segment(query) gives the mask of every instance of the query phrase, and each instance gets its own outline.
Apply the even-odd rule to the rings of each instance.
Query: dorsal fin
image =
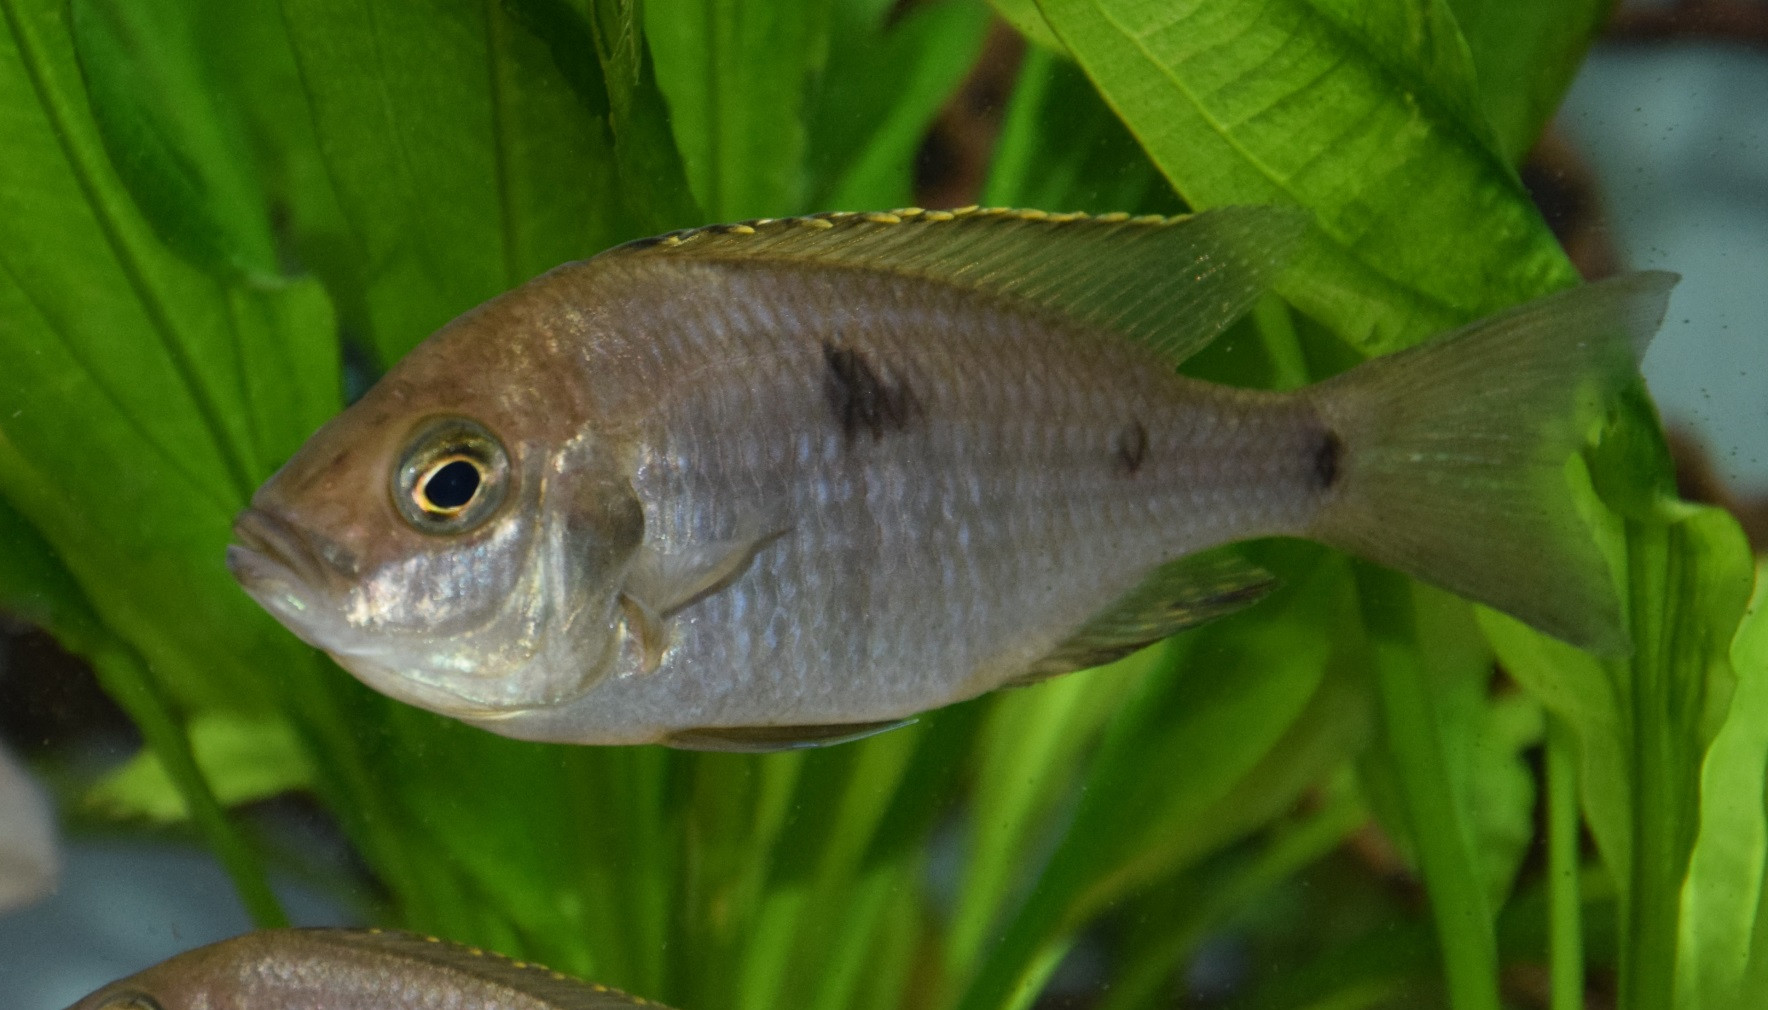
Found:
[[[1111,662],[1185,629],[1225,615],[1257,602],[1277,586],[1277,580],[1268,572],[1244,560],[1231,547],[1205,551],[1157,567],[1141,583],[1102,610],[1031,669],[1011,682],[1015,686],[1034,683],[1050,677]]]
[[[681,256],[709,260],[767,260],[830,264],[913,275],[1026,301],[1083,323],[1106,328],[1156,349],[1176,363],[1199,349],[1245,312],[1288,262],[1308,224],[1304,212],[1278,207],[1228,207],[1180,217],[1066,214],[1024,210],[969,208],[953,211],[910,209],[876,213],[836,213],[785,219],[767,219],[681,231],[622,245],[604,256]]]
[[[394,930],[330,928],[288,930],[316,942],[328,942],[351,948],[375,950],[396,958],[453,969],[492,984],[505,987],[555,1010],[628,1010],[645,1007],[668,1010],[664,1005],[605,986],[585,981],[530,963],[514,960],[496,952],[473,948],[426,936]]]

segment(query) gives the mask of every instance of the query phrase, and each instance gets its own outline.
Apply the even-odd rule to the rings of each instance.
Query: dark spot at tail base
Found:
[[[823,344],[823,351],[827,369],[826,390],[830,410],[849,443],[863,433],[869,433],[875,441],[887,433],[905,431],[923,416],[922,407],[912,388],[903,380],[892,382],[884,379],[864,355],[854,350]]]
[[[1125,476],[1136,476],[1146,459],[1149,447],[1149,438],[1145,426],[1137,419],[1132,419],[1129,423],[1120,429],[1113,438],[1113,447],[1119,469]]]
[[[1320,439],[1314,451],[1314,475],[1319,487],[1324,490],[1332,488],[1338,480],[1344,445],[1338,434],[1330,429],[1326,429],[1321,432]]]

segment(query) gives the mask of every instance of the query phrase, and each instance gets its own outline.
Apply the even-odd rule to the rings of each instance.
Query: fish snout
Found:
[[[313,589],[326,587],[339,578],[353,575],[358,568],[356,559],[337,545],[319,540],[273,512],[259,508],[248,508],[237,517],[231,530],[236,543],[228,545],[227,565],[236,580],[249,587],[271,580],[293,581]]]

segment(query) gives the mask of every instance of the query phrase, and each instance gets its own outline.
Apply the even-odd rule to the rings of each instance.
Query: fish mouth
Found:
[[[226,556],[228,568],[237,581],[257,595],[258,591],[275,588],[286,591],[297,586],[319,589],[328,582],[328,566],[309,541],[293,525],[271,513],[257,509],[247,509],[238,516],[231,529],[237,543],[228,545]]]

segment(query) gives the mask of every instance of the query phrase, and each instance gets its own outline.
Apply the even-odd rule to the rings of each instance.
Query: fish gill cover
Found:
[[[1599,660],[1385,571],[1297,544],[1262,545],[1258,558],[1289,583],[1263,605],[1094,671],[940,711],[909,728],[833,749],[747,757],[510,742],[375,696],[291,637],[236,589],[220,562],[231,519],[254,488],[342,403],[342,340],[385,366],[450,317],[548,268],[640,236],[717,220],[910,205],[922,138],[981,50],[990,12],[973,0],[891,6],[871,0],[467,0],[124,3],[120,0],[0,0],[0,572],[0,601],[84,657],[143,732],[147,750],[103,790],[110,811],[159,812],[213,846],[260,924],[282,920],[264,867],[296,858],[231,808],[292,788],[310,791],[336,818],[376,881],[349,893],[365,917],[549,963],[692,1010],[1027,1007],[1078,943],[1101,954],[1105,980],[1087,998],[1108,1010],[1166,1006],[1200,946],[1231,926],[1260,967],[1235,992],[1238,1007],[1363,1003],[1497,1008],[1514,967],[1547,963],[1556,1007],[1580,1006],[1585,973],[1616,975],[1621,1007],[1738,1006],[1768,980],[1757,924],[1768,846],[1762,790],[1768,617],[1746,608],[1753,560],[1728,515],[1676,501],[1653,407],[1637,387],[1615,405],[1569,477],[1623,588],[1633,653]],[[1606,9],[1601,3],[1045,0],[1002,7],[1035,40],[1022,59],[982,192],[991,204],[1134,213],[1252,203],[1301,204],[1317,223],[1297,268],[1195,371],[1222,382],[1287,388],[1577,280],[1516,172]],[[1347,852],[1419,879],[1428,902],[1408,904]],[[1543,826],[1535,825],[1536,756],[1546,767]]]

